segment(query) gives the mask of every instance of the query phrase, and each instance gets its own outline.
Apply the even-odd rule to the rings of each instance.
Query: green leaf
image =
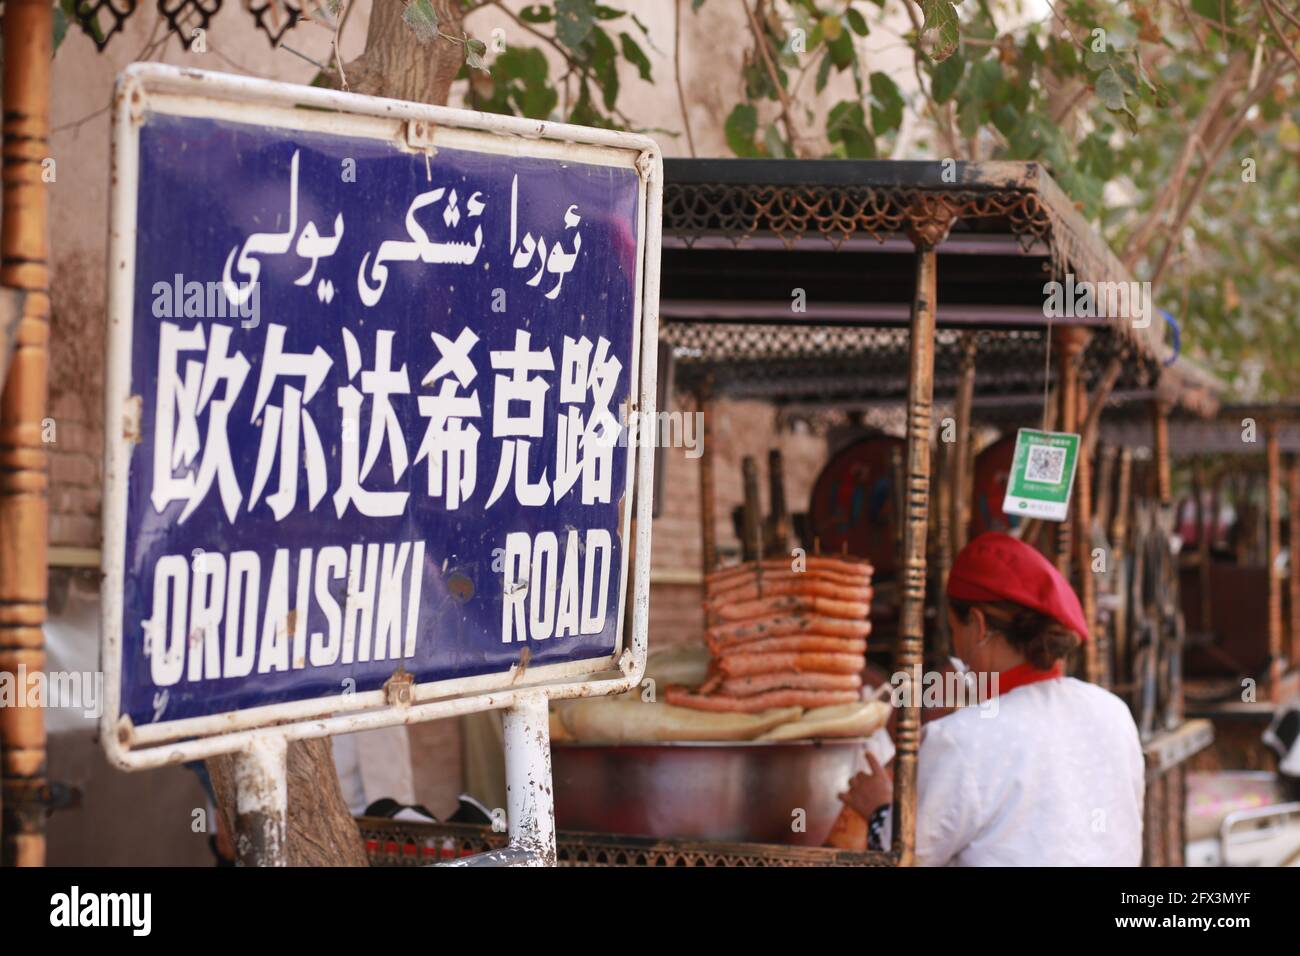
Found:
[[[844,156],[848,158],[870,159],[876,156],[875,144],[870,131],[866,129],[864,112],[861,102],[845,100],[836,104],[828,114],[826,130],[828,139],[839,146]]]
[[[1192,0],[1191,6],[1194,11],[1216,24],[1223,22],[1230,28],[1236,24],[1236,12],[1233,0]]]
[[[604,20],[610,20],[619,18],[624,16],[626,12],[610,7],[601,5],[597,5],[594,9],[594,14],[597,19]]]
[[[437,36],[438,28],[438,17],[433,8],[431,0],[411,0],[404,9],[402,18],[410,28],[418,41],[422,43],[432,42]]]
[[[52,49],[56,52],[66,35],[68,27],[68,19],[61,7],[55,7],[53,11],[53,44]]]
[[[69,23],[79,22],[79,8],[85,0],[60,0],[60,7]],[[89,28],[89,33],[97,43],[103,43],[105,39],[98,18],[98,10],[91,16],[88,11],[88,20],[82,24],[83,29]]]
[[[692,0],[692,12],[698,11],[705,1],[706,0]]]
[[[641,79],[648,82],[652,80],[651,67],[650,62],[641,48],[627,32],[621,32],[620,41],[623,57],[637,67]]]
[[[958,46],[960,37],[958,16],[952,0],[921,0],[924,19],[922,26],[922,33],[935,32],[934,46],[931,55],[936,62],[945,60],[955,52]]]
[[[733,153],[741,157],[753,157],[759,155],[759,151],[753,140],[758,128],[757,108],[751,103],[742,103],[734,107],[725,122],[724,129],[727,142]]]
[[[867,22],[861,13],[854,8],[850,7],[845,12],[845,17],[851,30],[859,36],[867,36],[870,32]]]
[[[1099,74],[1095,83],[1095,91],[1098,97],[1107,109],[1113,111],[1122,111],[1127,109],[1125,100],[1126,88],[1118,73],[1112,67],[1108,67]]]
[[[958,54],[947,58],[935,66],[932,75],[931,93],[936,102],[944,103],[951,99],[958,87],[966,68],[966,60],[962,55]]]
[[[592,47],[591,61],[593,70],[602,94],[602,100],[606,109],[612,111],[615,105],[619,88],[617,53],[612,40],[603,29],[596,27],[591,31]]]
[[[1041,66],[1045,61],[1044,53],[1038,42],[1037,32],[1031,29],[1026,38],[1021,57],[1022,62],[1026,65]]]
[[[519,13],[520,19],[526,22],[536,24],[551,22],[553,19],[553,12],[550,7],[544,4],[530,4],[521,9]]]
[[[569,122],[579,125],[603,127],[609,127],[609,121],[596,110],[592,102],[589,84],[584,78],[580,83],[578,96],[569,117]]]
[[[830,70],[833,64],[833,59],[829,51],[823,53],[822,59],[817,72],[815,83],[815,92],[819,94],[824,90],[828,82]]]
[[[872,72],[869,79],[872,102],[872,128],[876,136],[898,130],[902,123],[904,104],[903,98],[895,82],[883,72]]]
[[[852,34],[846,31],[841,31],[840,35],[832,40],[828,39],[827,46],[833,59],[837,71],[842,71],[851,65],[856,61],[856,55],[853,45]]]
[[[764,147],[769,156],[780,158],[787,158],[791,157],[791,152],[782,138],[775,123],[769,123],[764,132]]]
[[[494,83],[492,98],[476,104],[477,108],[491,112],[521,115],[533,119],[547,119],[558,104],[558,92],[548,78],[549,67],[545,55],[537,48],[511,46],[494,59],[492,72]]]
[[[1087,70],[1095,72],[1099,71],[1118,62],[1114,54],[1108,49],[1100,52],[1089,48],[1084,57],[1084,65]]]
[[[564,45],[577,53],[592,32],[595,19],[595,0],[555,0],[556,38]]]
[[[964,90],[972,99],[982,102],[987,102],[993,100],[999,87],[1002,83],[1002,71],[1000,61],[994,56],[979,61],[973,65]]]

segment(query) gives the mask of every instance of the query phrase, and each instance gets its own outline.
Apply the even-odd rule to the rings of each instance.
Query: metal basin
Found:
[[[605,744],[554,743],[552,753],[557,828],[567,830],[734,842],[765,842],[821,846],[842,806],[837,797],[854,773],[865,768],[864,737],[814,741],[768,742]],[[805,827],[801,833],[794,828],[801,816]]]

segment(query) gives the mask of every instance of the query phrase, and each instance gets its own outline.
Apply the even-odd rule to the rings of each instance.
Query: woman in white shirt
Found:
[[[1064,578],[1036,549],[1007,535],[987,533],[970,542],[954,562],[948,585],[950,631],[956,653],[975,675],[988,674],[991,701],[957,710],[925,725],[918,757],[916,864],[982,866],[1138,866],[1141,861],[1144,762],[1137,729],[1124,702],[1104,689],[1063,675],[1063,662],[1088,636],[1079,601]],[[893,795],[888,775],[871,760],[872,773],[856,775],[842,799],[877,826]]]

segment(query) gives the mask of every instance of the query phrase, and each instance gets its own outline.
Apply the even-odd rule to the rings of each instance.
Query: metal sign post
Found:
[[[245,749],[237,752],[235,760],[236,806],[236,851],[238,860],[242,865],[265,866],[287,866],[287,741],[281,736],[267,736],[254,741]]]
[[[236,752],[240,859],[267,864],[284,861],[286,741],[505,708],[512,862],[553,862],[554,840],[546,709],[549,699],[619,693],[636,685],[644,673],[653,474],[652,426],[655,407],[662,162],[656,144],[643,136],[460,111],[150,64],[133,64],[115,90],[104,538],[103,658],[107,692],[102,738],[110,760],[128,771]],[[622,633],[631,564],[632,634]]]

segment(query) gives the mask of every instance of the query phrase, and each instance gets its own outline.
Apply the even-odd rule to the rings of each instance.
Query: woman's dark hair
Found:
[[[949,599],[949,605],[962,623],[966,623],[975,607],[984,613],[989,628],[1005,637],[1010,644],[1022,653],[1031,665],[1042,670],[1049,670],[1060,660],[1066,658],[1081,645],[1081,637],[1054,619],[1040,612],[1012,602],[995,602],[983,603]]]

